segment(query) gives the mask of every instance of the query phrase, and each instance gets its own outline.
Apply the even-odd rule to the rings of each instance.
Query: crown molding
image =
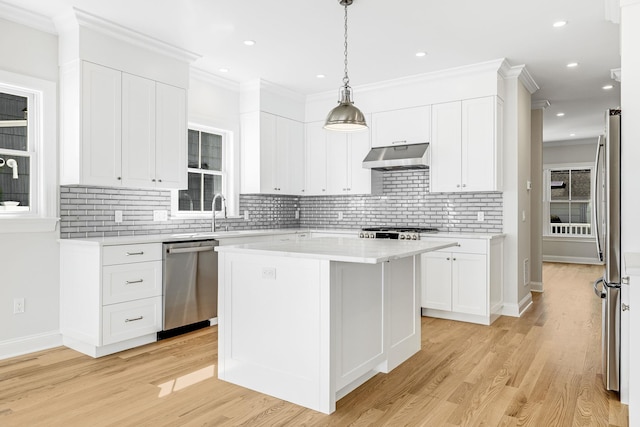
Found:
[[[532,110],[541,109],[543,110],[547,108],[551,105],[549,101],[547,100],[535,100],[537,101],[532,101],[531,106]]]
[[[241,91],[246,92],[263,90],[275,95],[295,101],[304,103],[307,98],[306,96],[292,90],[268,81],[260,78],[250,80],[245,82],[240,85]]]
[[[517,78],[525,87],[529,92],[531,94],[535,93],[536,91],[540,89],[539,87],[524,65],[511,66],[507,60],[505,59],[500,69],[499,68],[499,73],[503,78],[508,79]]]
[[[56,27],[51,19],[43,15],[0,1],[0,17],[3,19],[27,26],[50,34],[57,35]]]
[[[486,72],[497,72],[502,66],[505,61],[504,57],[499,59],[474,64],[451,68],[425,73],[414,75],[368,84],[353,86],[355,93],[385,89],[392,89],[403,86],[409,85],[413,85],[446,78],[454,78]],[[308,95],[306,100],[313,101],[318,101],[330,98],[339,99],[338,89],[329,91]]]
[[[63,32],[71,30],[76,30],[80,27],[87,28],[101,33],[108,36],[173,58],[181,61],[192,62],[201,57],[201,55],[181,48],[144,34],[76,8],[72,8],[70,13],[63,14],[54,18],[55,25],[59,32]]]
[[[193,79],[212,84],[232,91],[239,92],[241,89],[241,85],[234,81],[221,77],[203,69],[191,66],[190,69],[190,77]]]
[[[612,79],[618,82],[621,82],[621,68],[616,68],[618,69],[611,69],[610,71],[611,79]]]

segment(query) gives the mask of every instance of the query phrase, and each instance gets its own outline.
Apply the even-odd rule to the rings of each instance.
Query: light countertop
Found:
[[[67,242],[75,244],[99,245],[103,246],[148,243],[174,242],[191,240],[222,239],[231,239],[245,237],[270,236],[304,233],[342,235],[355,238],[359,233],[360,229],[255,229],[253,230],[240,230],[209,232],[188,232],[173,234],[163,234],[141,235],[86,238],[62,239],[57,240],[63,244]],[[458,239],[462,238],[475,239],[492,239],[504,237],[504,233],[468,233],[447,232],[421,233],[421,239]]]
[[[405,241],[382,239],[369,239],[330,237],[317,237],[319,238],[285,241],[276,241],[216,247],[216,251],[226,253],[237,253],[289,257],[308,258],[334,261],[373,264],[455,246],[455,240],[449,241],[431,242],[423,240]]]

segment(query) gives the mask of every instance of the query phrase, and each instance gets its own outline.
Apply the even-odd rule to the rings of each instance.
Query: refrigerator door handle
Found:
[[[595,231],[595,235],[597,254],[600,261],[603,261],[603,255],[600,238],[599,211],[599,194],[598,179],[600,172],[600,159],[601,149],[604,144],[602,135],[598,136],[597,152],[596,150],[595,165],[594,204],[594,215]]]
[[[604,286],[601,291],[598,287],[598,284],[600,284],[604,282],[604,278],[601,278],[596,281],[595,281],[593,285],[594,291],[596,295],[597,296],[602,299],[606,298],[606,291],[604,291]]]

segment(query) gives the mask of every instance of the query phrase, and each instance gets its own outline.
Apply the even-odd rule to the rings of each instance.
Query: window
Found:
[[[227,138],[225,132],[220,132],[209,129],[198,129],[194,128],[188,130],[188,189],[178,191],[178,213],[184,213],[211,212],[212,197],[217,193],[223,193],[226,183],[226,151],[225,147]],[[216,210],[221,210],[222,206],[220,198],[216,202]]]
[[[28,119],[29,106],[33,103],[33,95],[24,93],[4,87],[0,89],[0,214],[13,214],[21,212],[29,212],[32,206],[33,182],[32,164],[36,163],[36,154],[34,144],[32,140],[33,132],[29,132]]]
[[[592,236],[593,225],[592,220],[592,183],[593,167],[580,167],[575,165],[570,167],[549,168],[545,170],[545,176],[547,192],[545,199],[545,212],[547,219],[546,234],[554,236]]]

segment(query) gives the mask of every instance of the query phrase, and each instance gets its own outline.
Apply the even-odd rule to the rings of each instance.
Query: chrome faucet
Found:
[[[212,232],[216,232],[216,212],[215,207],[216,201],[219,197],[221,199],[223,211],[224,213],[224,218],[227,218],[227,213],[226,200],[224,196],[220,193],[216,193],[213,198],[212,203]]]

